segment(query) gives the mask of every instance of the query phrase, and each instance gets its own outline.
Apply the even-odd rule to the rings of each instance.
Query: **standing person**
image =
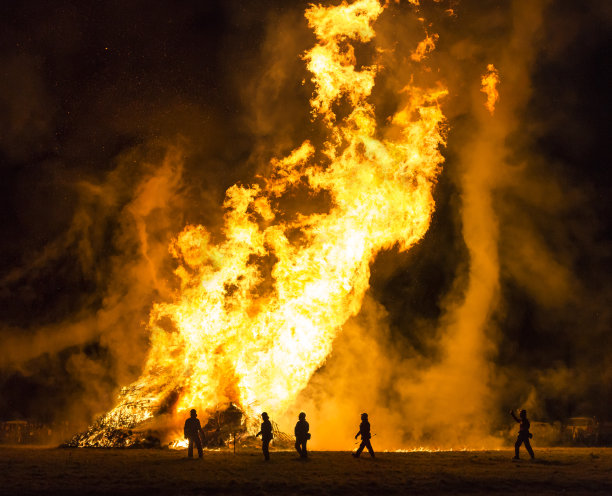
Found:
[[[273,432],[272,425],[266,412],[263,412],[261,416],[263,420],[260,431],[255,435],[257,436],[262,435],[262,450],[266,461],[270,461],[269,450],[269,444],[273,437]]]
[[[306,414],[302,411],[299,415],[299,419],[295,427],[294,431],[296,439],[295,448],[301,458],[305,459],[308,457],[307,452],[307,442],[311,437],[309,430],[309,423],[305,420]]]
[[[372,458],[375,458],[375,456],[370,440],[371,439],[370,424],[368,420],[368,413],[361,413],[361,422],[358,433],[354,436],[356,440],[361,435],[361,443],[359,447],[356,452],[352,454],[354,458],[359,458],[360,455],[364,448],[367,448]]]
[[[184,437],[189,440],[188,449],[188,457],[193,459],[193,446],[196,445],[198,452],[198,457],[203,459],[203,451],[200,437],[200,433],[204,436],[199,419],[197,417],[197,413],[195,409],[190,410],[190,417],[186,420],[184,428]]]
[[[519,450],[520,446],[524,443],[525,447],[532,459],[534,459],[534,453],[530,444],[530,440],[533,436],[529,431],[530,427],[530,423],[527,417],[526,410],[521,410],[519,416],[520,414],[520,419],[516,417],[516,416],[513,410],[511,410],[510,413],[515,421],[520,424],[519,429],[517,440],[515,444],[515,455],[513,459],[519,459]]]

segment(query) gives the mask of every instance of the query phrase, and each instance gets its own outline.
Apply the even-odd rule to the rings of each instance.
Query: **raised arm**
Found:
[[[517,418],[513,410],[511,410],[510,413],[514,420],[518,423],[520,423],[521,422],[519,418]]]

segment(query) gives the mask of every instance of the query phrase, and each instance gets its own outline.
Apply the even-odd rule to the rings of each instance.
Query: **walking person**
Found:
[[[262,435],[262,449],[264,456],[265,461],[270,461],[269,450],[269,445],[273,437],[273,432],[272,425],[266,412],[264,412],[261,414],[263,421],[260,430],[256,435],[257,436]]]
[[[521,410],[519,415],[520,419],[516,417],[516,416],[513,410],[511,410],[510,413],[515,421],[520,424],[519,427],[519,431],[516,443],[515,444],[515,455],[513,459],[519,460],[519,448],[523,443],[530,456],[532,460],[535,458],[534,453],[530,444],[530,440],[533,436],[529,431],[530,427],[530,423],[527,417],[526,410]]]
[[[307,442],[311,437],[309,430],[309,425],[306,420],[306,415],[303,411],[299,415],[299,419],[295,427],[294,431],[296,439],[295,448],[298,453],[302,459],[308,459],[307,448]]]
[[[189,440],[188,449],[188,457],[193,459],[193,451],[194,443],[197,448],[199,458],[203,459],[203,452],[202,443],[200,438],[200,434],[204,435],[199,419],[197,417],[197,413],[195,409],[190,410],[190,418],[187,419],[184,426],[184,437]]]
[[[361,443],[359,447],[356,452],[351,455],[357,459],[366,447],[372,458],[376,458],[370,441],[371,437],[370,426],[367,413],[361,413],[361,422],[359,430],[355,436],[355,440],[361,435]]]

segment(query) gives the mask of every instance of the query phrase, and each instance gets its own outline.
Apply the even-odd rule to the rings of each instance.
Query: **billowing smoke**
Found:
[[[220,6],[198,6],[176,15],[177,25],[157,26],[156,17],[168,19],[168,12],[152,12],[148,21],[140,16],[136,3],[119,11],[102,4],[90,10],[67,4],[52,15],[34,2],[26,2],[5,15],[2,61],[6,77],[2,77],[1,122],[3,242],[0,284],[2,345],[0,355],[2,392],[1,415],[3,419],[24,418],[49,422],[67,420],[82,427],[113,405],[120,388],[138,377],[147,353],[149,336],[145,326],[152,303],[167,300],[174,285],[169,243],[187,222],[203,222],[214,232],[225,189],[236,181],[249,153],[249,138],[239,119],[225,115],[239,89],[218,89],[229,83],[228,68],[217,57],[218,44],[226,43],[227,54],[240,49],[225,34],[204,29],[215,18],[234,19],[234,9]],[[244,27],[256,30],[260,21],[250,20]],[[135,16],[140,17],[137,30],[131,23]],[[191,29],[180,31],[185,22]]]
[[[526,407],[535,418],[555,420],[582,413],[611,418],[610,405],[599,398],[611,396],[609,281],[609,174],[606,170],[603,102],[608,88],[601,70],[612,14],[605,0],[581,7],[572,2],[516,1],[504,3],[470,0],[390,4],[377,22],[375,47],[357,47],[357,60],[382,66],[373,98],[381,123],[398,109],[394,96],[411,77],[426,87],[441,81],[451,91],[443,106],[449,122],[446,162],[435,193],[436,212],[426,237],[408,253],[384,252],[372,266],[371,288],[359,314],[345,325],[328,360],[280,423],[289,432],[299,410],[309,414],[315,448],[346,448],[357,428],[361,411],[369,412],[378,448],[496,446],[509,408]],[[69,4],[54,17],[33,2],[26,2],[3,17],[0,146],[3,175],[2,198],[3,232],[1,276],[0,417],[88,422],[113,406],[119,389],[139,376],[149,346],[145,323],[153,303],[167,300],[176,286],[168,245],[187,223],[202,223],[214,234],[219,225],[224,191],[228,186],[266,172],[270,158],[284,156],[306,138],[316,141],[321,134],[320,123],[311,120],[308,100],[313,89],[301,56],[314,42],[303,15],[307,4],[287,6],[286,2],[229,2],[185,3],[180,10],[140,5],[87,9]],[[493,114],[486,108],[480,80],[490,63],[499,71],[498,97]]]

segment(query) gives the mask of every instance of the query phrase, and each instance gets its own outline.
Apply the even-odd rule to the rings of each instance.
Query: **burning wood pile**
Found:
[[[87,431],[74,437],[67,446],[129,447],[164,445],[184,447],[182,416],[196,405],[206,433],[205,446],[227,446],[230,439],[247,445],[259,426],[259,411],[253,405],[263,405],[273,418],[285,413],[332,351],[332,343],[346,322],[358,313],[369,286],[370,264],[379,252],[394,248],[404,252],[417,243],[427,231],[434,208],[432,191],[444,161],[438,147],[445,142],[445,119],[439,102],[448,92],[439,83],[428,89],[413,86],[411,76],[397,95],[396,113],[381,119],[370,99],[381,66],[374,57],[371,65],[357,64],[355,46],[374,42],[374,23],[385,8],[378,0],[361,0],[329,6],[311,5],[304,13],[317,42],[301,56],[312,76],[311,113],[327,131],[321,144],[306,139],[284,158],[272,158],[266,174],[247,184],[234,184],[225,193],[222,236],[218,238],[203,225],[186,225],[169,246],[180,287],[169,301],[155,302],[149,315],[150,349],[141,376],[121,394],[118,404]],[[302,205],[294,199],[302,197],[325,199],[314,211],[310,200]],[[276,429],[275,446],[290,440]]]
[[[161,446],[161,437],[159,427],[171,419],[164,406],[156,405],[149,398],[141,396],[138,386],[133,386],[122,388],[120,397],[126,408],[112,410],[103,415],[85,431],[76,435],[71,439],[63,444],[62,447],[87,447],[106,448],[117,447],[121,448],[138,447],[148,448]]]
[[[124,404],[130,406],[128,414],[123,415],[114,410],[100,417],[91,427],[64,443],[62,447],[129,448],[160,448],[166,446],[173,449],[179,449],[187,446],[187,440],[183,439],[181,423],[184,419],[177,419],[168,413],[168,405],[156,407],[156,414],[151,415],[152,403],[139,400]],[[239,447],[258,447],[260,443],[254,434],[259,428],[259,419],[248,415],[234,403],[218,405],[216,409],[203,412],[203,446],[210,448]],[[288,447],[291,443],[291,437],[280,431],[277,424],[273,423],[274,443],[277,447]],[[124,388],[122,395],[124,399],[135,393],[128,388]]]
[[[260,419],[250,416],[233,403],[218,406],[214,412],[206,412],[207,420],[203,426],[204,436],[202,440],[203,446],[210,448],[237,447],[260,447],[261,441],[254,434],[259,428]],[[272,421],[274,437],[274,446],[283,448],[292,445],[292,440],[290,436],[280,431],[277,424]],[[172,448],[179,448],[185,446],[187,441],[176,441],[168,445]]]

